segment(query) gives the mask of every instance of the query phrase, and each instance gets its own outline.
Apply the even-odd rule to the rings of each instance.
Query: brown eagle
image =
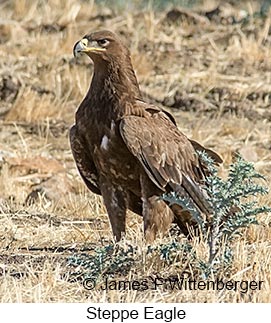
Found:
[[[148,241],[152,241],[160,232],[164,235],[172,222],[176,223],[187,236],[188,226],[194,223],[193,219],[189,212],[176,205],[169,206],[161,197],[166,192],[176,192],[181,196],[189,197],[200,212],[207,214],[211,210],[201,187],[204,183],[206,172],[195,150],[203,150],[217,162],[221,162],[220,157],[214,152],[189,139],[177,128],[176,123],[171,114],[153,105],[146,103],[142,99],[138,84],[131,62],[129,50],[121,41],[117,35],[109,31],[99,31],[88,34],[75,44],[73,51],[76,57],[79,53],[86,53],[94,63],[94,71],[90,87],[76,113],[75,122],[70,131],[70,144],[77,167],[87,187],[96,194],[101,194],[108,213],[114,237],[118,241],[125,232],[125,223],[127,208],[143,217],[145,237]]]

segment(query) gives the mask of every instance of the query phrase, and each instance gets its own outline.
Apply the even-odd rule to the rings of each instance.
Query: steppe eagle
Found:
[[[217,162],[221,162],[220,157],[214,152],[189,139],[177,128],[175,120],[171,114],[156,106],[143,101],[131,62],[129,50],[122,42],[117,35],[109,31],[99,31],[88,34],[75,44],[73,49],[75,57],[80,53],[86,53],[94,63],[94,71],[89,90],[76,112],[75,123],[70,130],[70,142],[72,151],[78,170],[86,185],[91,191],[97,194],[101,194],[109,216],[114,238],[118,241],[125,231],[125,222],[127,208],[143,216],[144,230],[146,239],[150,242],[154,240],[158,233],[165,234],[172,222],[176,222],[184,234],[188,235],[188,225],[194,224],[191,214],[177,205],[168,205],[161,197],[163,193],[173,191],[190,198],[200,212],[207,214],[210,209],[202,188],[206,176],[206,172],[195,150],[204,150]]]

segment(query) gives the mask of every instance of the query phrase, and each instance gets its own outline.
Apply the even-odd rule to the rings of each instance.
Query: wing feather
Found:
[[[149,177],[154,183],[158,187],[164,191],[168,191],[168,186],[173,190],[185,190],[202,212],[210,212],[210,207],[200,187],[200,183],[204,180],[204,173],[193,145],[187,137],[181,133],[169,118],[161,110],[143,117],[135,116],[126,116],[122,118],[119,127],[121,135],[125,143],[134,156],[136,156],[141,163]]]
[[[101,193],[98,182],[98,173],[94,164],[91,158],[87,155],[86,150],[80,139],[78,135],[77,130],[75,125],[73,125],[70,130],[69,136],[71,148],[76,165],[79,172],[86,185],[93,193],[101,195]]]

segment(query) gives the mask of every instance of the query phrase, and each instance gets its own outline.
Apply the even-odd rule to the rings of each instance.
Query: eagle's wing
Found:
[[[191,139],[189,139],[195,150],[198,151],[206,153],[208,157],[210,157],[213,161],[217,165],[222,163],[223,161],[221,157],[215,152],[214,151],[203,146],[196,141]]]
[[[71,148],[73,155],[75,161],[79,172],[87,187],[94,193],[101,195],[101,193],[98,182],[98,174],[95,166],[92,160],[86,152],[86,149],[82,143],[79,136],[78,137],[77,129],[75,125],[73,125],[70,130],[69,136],[70,138],[70,142]]]
[[[198,151],[206,153],[208,157],[209,157],[213,160],[216,165],[221,164],[223,161],[221,157],[215,152],[214,151],[203,146],[196,141],[191,139],[189,139],[195,150]],[[175,119],[171,113],[159,107],[152,105],[148,105],[143,101],[139,99],[137,99],[136,103],[144,109],[146,109],[146,111],[157,113],[158,112],[163,112],[173,124],[177,127],[177,124]]]
[[[166,192],[168,185],[172,191],[182,192],[184,191],[190,196],[194,202],[202,212],[206,213],[210,212],[210,206],[203,194],[199,184],[203,182],[205,176],[196,152],[192,144],[186,136],[180,132],[165,113],[160,112],[149,113],[143,117],[133,115],[123,117],[120,123],[120,133],[129,150],[136,156],[143,166],[146,172],[155,185]]]

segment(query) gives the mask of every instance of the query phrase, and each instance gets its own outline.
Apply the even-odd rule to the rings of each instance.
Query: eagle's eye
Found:
[[[97,40],[97,42],[101,47],[105,47],[109,44],[109,40],[105,39],[99,39],[101,40]]]

